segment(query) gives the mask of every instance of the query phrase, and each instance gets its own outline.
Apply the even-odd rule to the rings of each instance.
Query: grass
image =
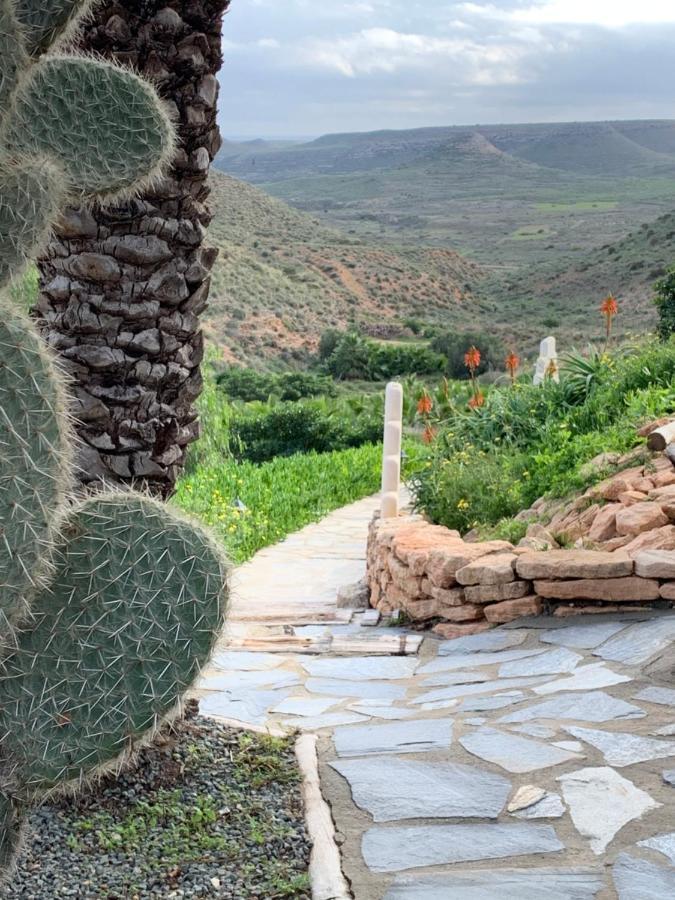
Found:
[[[535,208],[540,211],[556,213],[591,212],[594,211],[610,211],[617,208],[618,202],[614,200],[578,200],[569,202],[540,202],[535,204]]]

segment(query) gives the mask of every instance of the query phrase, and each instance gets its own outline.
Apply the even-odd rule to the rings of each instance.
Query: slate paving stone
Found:
[[[416,658],[375,656],[373,657],[340,657],[311,659],[303,661],[302,665],[309,675],[315,677],[356,681],[372,679],[383,680],[395,680],[411,678],[419,662]]]
[[[369,681],[360,682],[322,678],[309,678],[305,683],[305,688],[312,693],[333,696],[339,698],[351,698],[389,700],[399,700],[404,698],[406,694],[406,687],[385,682]]]
[[[675,743],[655,739],[624,732],[611,732],[574,726],[564,726],[564,730],[580,740],[592,745],[603,753],[607,762],[612,766],[622,767],[641,762],[675,756]]]
[[[559,840],[553,827],[549,825],[535,825],[527,823],[492,824],[374,827],[365,833],[362,843],[362,854],[367,865],[374,872],[394,872],[421,867],[473,861],[510,858],[545,853],[555,853],[564,849],[564,844]]]
[[[634,699],[647,701],[655,704],[675,707],[675,690],[657,686],[650,686],[637,694]]]
[[[452,656],[463,653],[499,651],[519,646],[526,640],[528,633],[524,631],[515,631],[507,632],[499,630],[494,630],[480,634],[462,637],[454,640],[442,642],[438,648],[438,656]]]
[[[656,729],[652,733],[659,736],[675,736],[675,723],[669,724]]]
[[[466,700],[458,707],[458,711],[485,711],[502,709],[520,702],[525,699],[525,694],[520,691],[513,691],[486,697],[476,697]]]
[[[619,831],[629,822],[660,806],[651,796],[609,767],[589,767],[558,777],[565,802],[569,808],[573,823],[583,837],[589,838],[591,848],[596,855],[601,855]],[[630,899],[637,900],[639,894]]]
[[[675,865],[675,832],[660,835],[638,842],[638,846],[655,850],[667,857],[672,865]]]
[[[302,682],[300,676],[295,673],[280,669],[269,669],[260,671],[233,671],[225,673],[211,673],[204,677],[198,685],[199,689],[218,691],[233,691],[242,692],[259,688],[278,689],[289,686],[300,686]]]
[[[391,753],[413,753],[447,749],[452,741],[453,724],[451,720],[439,719],[417,719],[412,721],[406,721],[382,724],[371,724],[363,726],[337,728],[333,735],[333,741],[339,757]]]
[[[546,631],[539,635],[542,642],[576,649],[595,649],[611,637],[626,627],[628,623],[622,622],[600,622],[595,621],[583,624],[572,625]]]
[[[334,698],[288,697],[271,710],[276,713],[305,717],[312,717],[320,715],[328,711],[336,702]]]
[[[511,791],[511,783],[504,777],[473,767],[450,763],[398,759],[394,757],[366,757],[368,758],[338,760],[329,764],[349,782],[354,801],[360,808],[371,814],[375,822],[382,822],[413,818],[475,818],[496,819],[502,811]]]
[[[499,670],[500,677],[526,677],[553,674],[566,674],[572,672],[583,659],[582,655],[566,648],[557,648],[536,656],[502,664]]]
[[[614,697],[602,691],[592,691],[585,694],[559,694],[551,698],[507,714],[498,719],[498,723],[518,723],[541,719],[599,722],[615,720],[643,718],[646,714],[640,707]]]
[[[497,900],[579,900],[595,900],[598,893],[606,884],[602,872],[589,869],[553,869],[549,868],[515,869],[490,869],[486,870],[455,872],[451,874],[422,876],[398,876],[386,894],[383,900]]]
[[[301,731],[314,732],[324,729],[333,728],[340,726],[368,722],[367,718],[356,713],[345,711],[339,711],[334,713],[328,713],[318,716],[284,720],[283,724],[290,728]]]
[[[450,671],[446,672],[440,672],[424,678],[423,686],[433,686],[437,685],[444,686],[449,686],[459,684],[481,683],[490,680],[491,676],[486,672],[465,672]]]
[[[578,755],[540,742],[509,733],[490,728],[484,728],[460,737],[460,743],[469,753],[500,766],[511,773],[527,773],[555,766],[576,759],[580,759]]]
[[[548,727],[537,724],[527,724],[520,727],[512,727],[512,731],[528,735],[536,738],[551,739],[556,736],[556,731]]]
[[[613,870],[614,881],[619,900],[669,900],[675,896],[675,868],[660,866],[650,862],[632,857],[624,853],[619,856]]]
[[[363,703],[350,704],[349,709],[361,714],[375,718],[390,720],[402,720],[411,718],[419,715],[419,710],[408,709],[399,707],[375,705],[371,706]]]
[[[502,651],[478,653],[473,654],[461,653],[440,656],[418,668],[417,675],[431,674],[442,671],[460,670],[491,665],[496,665],[515,660],[531,657],[545,653],[547,648],[538,647],[530,649],[509,649]]]
[[[223,691],[205,695],[199,699],[200,711],[201,715],[237,720],[244,723],[256,725],[264,725],[267,721],[269,710],[288,696],[294,690],[290,687],[282,690],[268,691],[251,691],[231,692]]]
[[[662,773],[662,776],[665,783],[675,786],[675,770],[667,770]]]
[[[439,700],[448,700],[503,690],[505,691],[509,688],[517,688],[540,684],[542,678],[515,678],[513,679],[503,679],[485,682],[478,684],[458,685],[425,692],[412,700],[412,704],[429,703]]]
[[[619,662],[625,665],[636,666],[648,662],[652,657],[666,649],[675,639],[675,616],[662,616],[651,620],[632,625],[610,639],[594,651],[594,655],[599,656],[604,659]]]
[[[226,671],[240,671],[259,670],[276,668],[284,662],[284,657],[279,654],[245,651],[218,651],[213,657],[211,662],[213,666]]]
[[[566,810],[561,798],[558,794],[552,793],[548,793],[541,800],[527,808],[514,812],[513,815],[517,818],[525,820],[545,818],[559,818],[563,816]]]
[[[569,677],[550,682],[535,688],[535,692],[541,695],[553,694],[562,691],[588,691],[623,683],[627,683],[632,680],[629,676],[619,674],[606,667],[604,663],[597,663],[580,667]]]
[[[553,745],[562,749],[568,750],[571,752],[579,753],[583,753],[584,747],[581,742],[575,741],[556,741]]]

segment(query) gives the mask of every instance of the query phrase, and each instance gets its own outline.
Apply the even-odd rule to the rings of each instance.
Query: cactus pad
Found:
[[[92,4],[88,0],[16,0],[15,4],[17,17],[24,29],[28,46],[28,50],[31,55],[37,55],[44,52],[51,47],[58,38],[68,33],[71,27]]]
[[[65,414],[66,404],[63,387],[44,344],[26,321],[7,305],[0,304],[0,637],[7,638],[7,624],[22,614],[41,577],[47,575],[48,563],[45,557],[45,545],[49,536],[50,525],[70,486],[67,472],[70,455],[68,448],[69,431]]]
[[[68,191],[73,195],[112,195],[137,189],[144,181],[156,175],[173,153],[173,130],[169,119],[154,89],[132,73],[105,62],[66,56],[47,56],[32,66],[15,91],[7,125],[0,136],[15,155],[48,156],[58,161],[66,175]]]
[[[19,31],[11,0],[0,0],[0,118],[6,110],[10,94],[15,85],[19,68],[27,62],[24,43]]]
[[[63,538],[55,550],[56,572],[49,589],[35,599],[28,628],[19,634],[17,646],[0,665],[0,750],[5,778],[15,777],[30,797],[62,783],[82,781],[95,769],[117,759],[146,732],[153,730],[174,708],[209,657],[226,610],[226,569],[219,548],[205,532],[171,513],[159,502],[132,493],[91,498],[72,510],[58,529]]]
[[[21,165],[3,162],[0,156],[0,288],[22,269],[28,257],[36,252],[48,234],[51,224],[56,217],[64,197],[63,176],[54,165],[45,160],[28,160]]]

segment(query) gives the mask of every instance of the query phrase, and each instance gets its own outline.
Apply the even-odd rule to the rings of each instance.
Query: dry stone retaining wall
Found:
[[[505,541],[470,543],[463,540],[458,532],[426,522],[422,517],[413,515],[383,520],[375,518],[370,527],[367,558],[367,572],[371,605],[387,615],[399,609],[415,621],[435,623],[434,630],[446,638],[477,633],[521,617],[549,613],[560,617],[588,613],[599,613],[672,606],[675,595],[675,550],[631,548],[609,551],[581,549],[532,551],[529,547],[516,547]],[[628,512],[635,507],[621,506]],[[655,529],[665,527],[656,522]],[[657,502],[653,509],[661,511]]]

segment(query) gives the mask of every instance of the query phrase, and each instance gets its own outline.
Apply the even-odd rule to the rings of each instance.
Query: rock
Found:
[[[465,636],[478,634],[488,630],[492,627],[488,622],[483,620],[469,623],[457,624],[444,623],[436,625],[433,629],[434,633],[446,639],[460,638]]]
[[[601,542],[606,541],[616,536],[616,528],[617,504],[609,504],[600,510],[596,516],[588,532],[588,540],[595,542]]]
[[[543,549],[557,549],[559,546],[550,530],[539,523],[532,523],[527,530],[526,537],[534,539],[550,546],[548,546]]]
[[[627,623],[623,622],[589,622],[576,625],[569,625],[562,628],[555,628],[540,634],[540,642],[569,647],[576,649],[594,649],[606,640],[626,627]]]
[[[545,719],[557,722],[561,720],[581,721],[599,723],[620,719],[644,718],[645,714],[641,708],[611,696],[603,691],[597,690],[580,693],[562,692],[552,698],[501,717],[497,723],[519,723]]]
[[[595,545],[592,549],[598,552],[607,552],[612,553],[627,546],[634,539],[630,536],[620,536]]]
[[[479,605],[467,604],[460,606],[450,606],[438,610],[438,614],[449,622],[457,623],[484,620],[484,607]]]
[[[425,572],[430,553],[435,550],[442,550],[446,548],[452,550],[463,543],[458,531],[450,530],[442,526],[432,525],[423,520],[407,521],[403,519],[404,525],[396,530],[391,545],[394,554],[401,562],[409,566],[412,574],[421,575]]]
[[[562,578],[615,578],[633,574],[634,567],[633,562],[626,554],[601,552],[582,550],[554,550],[541,553],[521,556],[516,563],[516,570],[520,577],[528,580]]]
[[[675,581],[671,582],[668,582],[662,585],[660,589],[660,595],[662,599],[670,601],[675,601]]]
[[[541,552],[553,548],[548,543],[536,538],[526,536],[519,541],[518,545],[518,549],[524,549],[537,552]],[[556,541],[556,547],[559,546]]]
[[[535,693],[543,696],[568,691],[589,691],[622,683],[626,683],[632,680],[629,676],[619,674],[609,669],[602,663],[595,663],[578,669],[568,677],[557,680],[534,688]]]
[[[423,579],[422,584],[422,590],[427,594],[436,599],[441,607],[450,606],[461,606],[465,601],[465,590],[462,588],[451,588],[447,589],[435,587],[429,579]]]
[[[553,612],[554,617],[559,618],[565,618],[577,616],[581,616],[616,613],[644,612],[644,607],[624,606],[619,606],[614,604],[604,603],[601,605],[579,605],[571,606],[563,605],[557,606]]]
[[[669,616],[643,622],[638,622],[625,629],[607,641],[594,651],[594,655],[604,659],[619,662],[627,666],[642,665],[670,646],[675,639],[675,617]]]
[[[653,476],[652,480],[655,488],[659,488],[671,485],[675,485],[675,473],[672,469],[659,472]]]
[[[668,424],[673,421],[672,416],[665,416],[655,420],[651,421],[645,424],[637,431],[637,435],[641,437],[647,437],[654,431]]]
[[[580,470],[580,473],[584,479],[589,479],[596,474],[601,473],[605,470],[617,465],[620,458],[620,454],[613,452],[606,452],[598,455],[583,465]]]
[[[650,490],[648,495],[652,500],[663,501],[667,501],[675,499],[675,484],[670,485]]]
[[[542,597],[549,599],[572,600],[592,600],[618,602],[635,601],[651,601],[659,598],[659,583],[654,580],[632,576],[620,578],[589,579],[566,581],[534,581],[534,591]]]
[[[466,871],[437,875],[416,876],[412,875],[398,877],[385,895],[384,900],[471,900],[571,900],[595,900],[605,885],[603,872],[577,868],[517,868],[499,869],[492,865],[487,869]]]
[[[590,744],[603,753],[608,764],[617,767],[631,766],[636,763],[669,757],[673,755],[673,746],[671,742],[649,738],[626,732],[611,732],[574,726],[566,726],[565,730],[575,737]]]
[[[507,631],[501,630],[467,638],[443,645],[438,648],[438,657],[430,670],[437,671],[439,665],[443,666],[443,657],[450,656],[457,657],[458,654],[491,653],[496,651],[507,650],[522,645],[527,637],[527,633],[522,631]],[[483,655],[477,658],[476,665],[483,659]]]
[[[346,757],[374,755],[415,753],[446,750],[452,742],[452,721],[443,719],[413,720],[339,727],[333,732],[333,741],[339,757]]]
[[[509,600],[497,604],[489,605],[484,608],[485,617],[488,622],[494,624],[504,624],[515,620],[522,617],[540,615],[543,611],[543,604],[541,600],[538,596],[530,596],[519,599]]]
[[[636,536],[645,532],[654,530],[668,524],[669,519],[657,504],[649,502],[643,502],[619,509],[616,515],[616,530],[621,535],[632,535]]]
[[[537,803],[545,797],[547,793],[545,789],[531,785],[524,785],[517,790],[514,796],[507,806],[507,811],[511,813],[525,809]]]
[[[618,500],[624,506],[630,506],[647,501],[648,497],[647,492],[642,492],[638,489],[634,489],[620,494]]]
[[[675,526],[670,524],[642,534],[634,538],[622,548],[622,552],[628,556],[633,557],[641,551],[649,549],[658,550],[675,550]]]
[[[573,823],[581,835],[590,839],[590,847],[596,855],[602,854],[615,836],[627,823],[642,816],[660,805],[647,794],[609,767],[588,768],[560,776],[557,780],[561,783],[563,796],[569,808]]]
[[[523,774],[559,765],[570,760],[579,759],[579,755],[528,738],[486,727],[461,736],[459,741],[467,752],[484,760],[499,766],[514,774]]]
[[[348,781],[356,804],[372,815],[376,823],[411,818],[471,818],[475,817],[496,819],[502,811],[511,790],[511,784],[505,777],[480,770],[474,767],[444,762],[413,761],[387,757],[342,760],[329,764]],[[410,727],[417,723],[402,723]],[[388,725],[371,727],[392,728]]]
[[[622,853],[618,858],[613,870],[614,882],[616,886],[618,900],[662,900],[675,896],[675,869],[671,866],[660,866],[649,861],[632,857],[626,853]]]
[[[513,581],[510,583],[498,585],[486,584],[481,584],[467,587],[464,592],[466,601],[470,603],[495,603],[509,600],[520,599],[532,593],[532,584],[528,581]]]
[[[582,511],[567,518],[558,528],[557,533],[564,538],[566,542],[574,541],[586,535],[593,524],[601,508],[598,504],[594,504]]]
[[[565,813],[565,807],[561,799],[560,795],[546,792],[544,797],[537,802],[513,814],[516,818],[527,820],[545,818],[561,818]],[[560,743],[558,746],[563,747]]]
[[[500,585],[515,581],[515,564],[517,557],[512,553],[496,553],[481,558],[458,570],[455,577],[461,585]]]
[[[427,573],[429,578],[436,587],[447,588],[456,585],[456,572],[478,559],[491,553],[513,550],[513,545],[504,541],[492,541],[478,544],[458,544],[442,549],[436,549],[431,552],[427,567]]]
[[[388,569],[394,584],[409,597],[414,598],[420,597],[422,593],[421,588],[422,577],[412,575],[408,566],[399,561],[393,554],[388,560]]]
[[[354,583],[338,589],[337,596],[337,608],[358,609],[368,609],[370,596],[370,590],[367,582],[364,578]]]
[[[669,706],[675,708],[675,690],[668,688],[653,685],[644,689],[637,694],[634,699],[638,700],[645,701],[659,705]]]
[[[634,558],[636,574],[644,578],[675,579],[675,551],[653,550],[638,553]]]
[[[665,515],[667,515],[670,521],[675,521],[675,498],[669,500],[658,502],[661,508]]]
[[[388,680],[397,680],[412,677],[417,665],[417,660],[403,657],[360,656],[362,657],[303,658],[302,666],[309,675],[315,677],[342,679],[349,681],[369,681],[373,679]],[[345,693],[350,685],[345,685]],[[347,692],[344,696],[351,696]]]
[[[632,485],[629,479],[622,474],[615,477],[609,481],[598,487],[599,493],[604,500],[611,501],[616,501],[620,494],[632,489]]]

